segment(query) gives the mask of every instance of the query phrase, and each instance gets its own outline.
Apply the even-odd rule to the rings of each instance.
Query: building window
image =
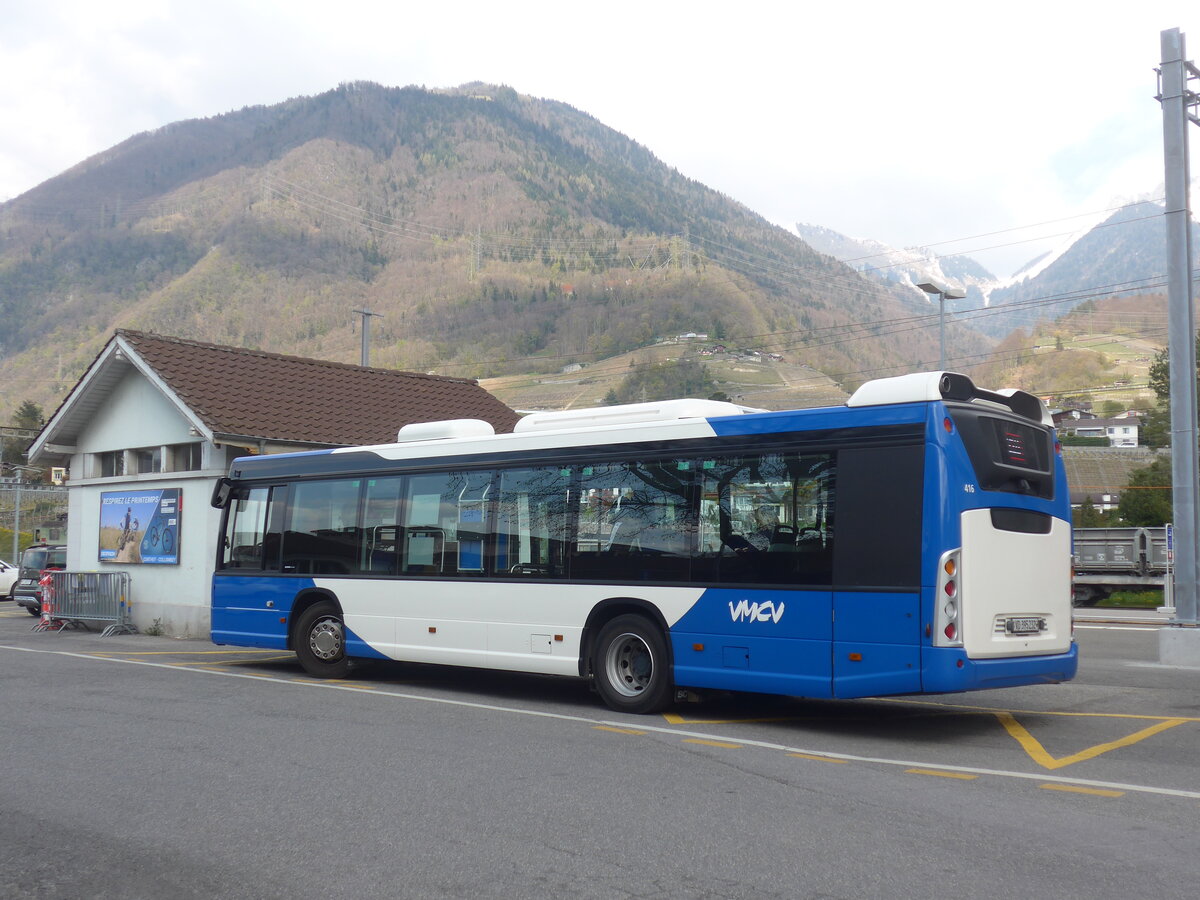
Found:
[[[202,444],[197,442],[182,444],[170,446],[171,466],[171,471],[181,472],[186,471],[196,471],[201,470]]]
[[[162,448],[157,446],[152,448],[140,448],[134,451],[136,459],[137,474],[158,473],[162,471]]]
[[[101,477],[116,477],[125,475],[125,468],[124,451],[111,451],[99,455]]]

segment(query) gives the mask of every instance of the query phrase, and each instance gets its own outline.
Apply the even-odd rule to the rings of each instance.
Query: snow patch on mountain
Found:
[[[891,284],[909,288],[926,303],[937,303],[937,297],[917,287],[919,283],[930,281],[967,292],[969,301],[973,294],[977,302],[983,292],[998,281],[995,276],[975,260],[964,256],[939,256],[926,247],[895,248],[876,240],[850,237],[820,226],[798,223],[795,227],[798,236],[819,252],[829,255],[864,274]]]

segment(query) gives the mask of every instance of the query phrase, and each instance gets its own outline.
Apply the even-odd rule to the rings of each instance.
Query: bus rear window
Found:
[[[981,421],[992,429],[999,459],[1003,464],[1038,472],[1048,471],[1045,456],[1045,440],[1039,440],[1039,435],[1032,427],[1018,423],[983,417]]]
[[[980,485],[985,490],[1024,494],[1050,499],[1054,496],[1052,435],[1049,428],[1009,417],[995,415],[973,408],[950,407],[949,412],[962,439]]]

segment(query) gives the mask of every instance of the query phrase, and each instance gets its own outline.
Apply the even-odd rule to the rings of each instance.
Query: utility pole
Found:
[[[15,496],[14,521],[12,541],[12,552],[14,563],[19,565],[20,553],[19,546],[21,515],[22,493],[22,484],[25,473],[39,473],[43,470],[38,468],[10,463],[6,463],[7,467],[13,470],[15,478],[14,490]]]
[[[1164,212],[1167,233],[1169,360],[1175,571],[1175,616],[1169,628],[1160,631],[1160,659],[1167,663],[1200,665],[1200,632],[1197,627],[1197,590],[1200,583],[1200,463],[1197,438],[1196,328],[1191,279],[1191,220],[1189,200],[1189,172],[1188,121],[1200,125],[1200,96],[1188,89],[1188,83],[1200,78],[1200,71],[1185,59],[1185,40],[1178,28],[1161,31],[1161,61],[1158,99],[1162,107],[1166,195]]]
[[[472,236],[468,268],[468,281],[474,281],[478,275],[480,271],[482,263],[482,240],[481,227],[477,226],[476,233]]]
[[[375,313],[368,310],[354,310],[353,312],[362,317],[361,332],[361,345],[360,364],[364,367],[368,367],[370,355],[369,329],[371,317],[382,317],[382,314]]]

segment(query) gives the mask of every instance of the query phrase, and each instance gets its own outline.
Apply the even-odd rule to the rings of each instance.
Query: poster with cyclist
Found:
[[[98,557],[100,561],[141,564],[178,564],[180,488],[111,492],[102,492],[101,497]]]

